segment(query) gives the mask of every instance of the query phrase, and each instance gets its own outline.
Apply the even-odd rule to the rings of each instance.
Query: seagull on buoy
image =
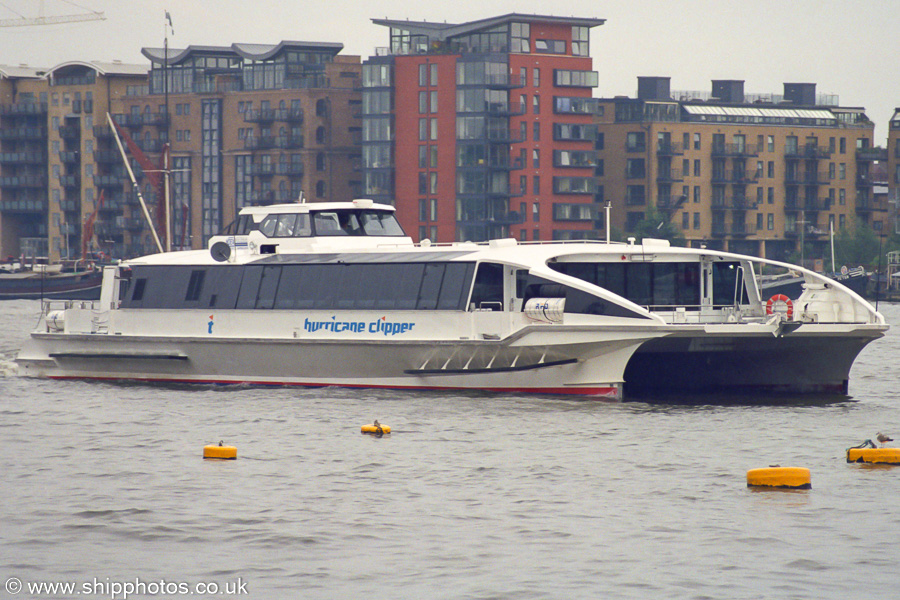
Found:
[[[893,441],[893,438],[890,437],[880,432],[879,431],[876,435],[876,438],[883,448],[885,443]]]
[[[378,420],[376,418],[373,423],[374,427],[379,428],[381,426]]]

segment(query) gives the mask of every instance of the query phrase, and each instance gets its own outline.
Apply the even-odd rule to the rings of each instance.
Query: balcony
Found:
[[[282,176],[304,176],[304,167],[303,163],[280,163],[276,165],[275,174]]]
[[[714,223],[711,232],[712,236],[717,237],[743,237],[756,234],[757,230],[755,224],[747,223]]]
[[[870,198],[857,196],[855,206],[856,213],[867,214],[874,212],[887,212],[887,203],[881,200],[877,200]]]
[[[856,150],[856,160],[860,162],[873,161],[887,161],[887,148],[863,148]]]
[[[818,146],[814,144],[806,144],[802,146],[794,146],[790,145],[786,146],[784,154],[786,159],[826,159],[831,156],[832,150],[828,147]]]
[[[488,102],[485,107],[487,114],[491,116],[520,116],[526,114],[526,107],[520,103],[494,102]]]
[[[874,177],[868,174],[857,174],[856,179],[856,187],[871,187],[877,184]]]
[[[518,74],[502,73],[485,75],[485,81],[484,85],[489,89],[514,89],[524,87],[524,84]]]
[[[681,171],[676,169],[661,169],[658,173],[656,179],[657,183],[670,183],[683,181],[684,179]]]
[[[712,210],[728,210],[743,211],[756,209],[758,205],[755,199],[740,196],[732,197],[714,198],[712,201]]]
[[[828,234],[827,231],[823,230],[818,227],[817,223],[813,222],[814,223],[807,223],[805,228],[797,223],[785,225],[785,237],[788,238],[797,239],[802,237],[805,239],[814,239],[822,237]]]
[[[121,156],[118,151],[110,150],[99,150],[94,152],[94,162],[101,164],[117,164],[121,160]]]
[[[0,128],[0,140],[17,140],[21,141],[30,140],[45,140],[47,136],[47,129],[43,127],[15,127],[11,128]]]
[[[5,152],[0,154],[0,164],[38,164],[43,165],[46,161],[46,155],[42,152]]]
[[[250,123],[290,122],[295,123],[302,123],[304,119],[304,112],[302,108],[281,108],[277,109],[254,109],[246,110],[243,114],[244,121]]]
[[[81,182],[79,174],[60,174],[58,178],[61,185],[65,187],[79,187]]]
[[[76,125],[60,125],[58,128],[58,133],[61,138],[68,139],[74,139],[80,137],[80,127]]]
[[[157,112],[155,113],[144,113],[142,116],[143,125],[149,126],[166,127],[169,123],[169,115],[164,112]]]
[[[276,147],[280,149],[299,149],[304,147],[305,139],[303,135],[281,135],[276,137]]]
[[[657,156],[665,156],[682,155],[684,152],[681,144],[668,141],[661,141],[657,140]]]
[[[11,188],[37,188],[46,187],[47,183],[47,177],[43,174],[38,175],[6,176],[0,177],[0,187]]]
[[[790,199],[786,200],[784,207],[785,212],[797,212],[801,211],[814,212],[829,210],[831,207],[831,199],[826,197],[824,198],[811,198],[792,200]]]
[[[646,206],[646,200],[645,196],[632,196],[626,195],[625,202],[626,206]]]
[[[276,136],[249,136],[244,139],[244,149],[252,151],[274,149],[276,146]]]
[[[13,199],[11,200],[4,200],[0,201],[0,211],[7,212],[41,213],[47,211],[47,199]]]
[[[16,103],[14,104],[10,104],[0,105],[0,115],[19,116],[44,115],[48,114],[48,107],[47,103]]]
[[[829,176],[828,172],[822,171],[821,172],[791,173],[786,173],[785,178],[785,185],[825,185],[829,184],[831,180]]]
[[[248,170],[250,175],[255,176],[270,177],[275,174],[275,164],[269,163],[253,163]]]
[[[93,133],[94,137],[100,139],[109,138],[113,137],[113,131],[110,126],[105,125],[103,126],[93,126]]]
[[[60,160],[64,163],[75,163],[79,162],[80,152],[76,151],[60,151],[59,154]]]
[[[110,187],[121,188],[123,185],[123,178],[117,175],[95,175],[93,179],[95,187]]]
[[[758,172],[755,170],[732,170],[726,171],[714,172],[711,178],[711,183],[716,184],[745,185],[756,184],[758,177]]]
[[[61,210],[65,212],[80,212],[80,200],[76,199],[63,199],[59,202]]]
[[[151,139],[145,138],[143,139],[134,139],[135,143],[142,151],[152,153],[158,153],[162,151],[164,144],[164,142],[158,139]]]
[[[75,224],[71,223],[60,223],[59,230],[61,235],[76,235],[80,233],[79,229]]]
[[[714,144],[711,151],[712,157],[747,157],[758,156],[759,153],[756,145],[750,144],[730,143],[732,144]]]

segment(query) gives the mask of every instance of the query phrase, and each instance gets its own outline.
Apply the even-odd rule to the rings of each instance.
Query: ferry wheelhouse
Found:
[[[484,243],[414,244],[398,225],[391,206],[358,199],[352,202],[273,205],[243,209],[237,221],[202,250],[151,255],[105,268],[100,302],[45,302],[39,323],[17,359],[22,374],[41,377],[186,382],[479,390],[575,394],[620,398],[624,388],[682,390],[745,388],[778,390],[847,392],[849,370],[859,351],[888,328],[882,316],[857,294],[826,278],[805,271],[810,281],[799,300],[775,305],[760,295],[754,269],[761,259],[706,250],[673,248],[661,240],[627,244],[594,242],[520,243],[508,238]]]

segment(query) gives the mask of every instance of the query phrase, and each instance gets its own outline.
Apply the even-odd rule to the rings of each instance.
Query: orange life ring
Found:
[[[766,304],[766,314],[771,316],[774,312],[773,307],[777,302],[783,302],[786,306],[786,316],[788,320],[791,320],[793,316],[793,304],[790,298],[783,294],[777,294],[769,298]]]

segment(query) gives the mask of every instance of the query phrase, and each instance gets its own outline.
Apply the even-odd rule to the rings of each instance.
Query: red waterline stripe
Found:
[[[411,386],[327,383],[306,383],[290,382],[213,380],[191,379],[98,377],[78,376],[48,376],[49,379],[60,380],[125,381],[131,381],[147,383],[174,383],[208,385],[286,386],[307,387],[313,388],[334,387],[362,389],[381,389],[423,391],[481,391],[511,393],[600,396],[607,397],[616,397],[620,396],[620,390],[614,387],[607,386],[599,387],[556,387],[542,388],[512,387],[508,388],[502,387],[477,388],[433,386]]]

